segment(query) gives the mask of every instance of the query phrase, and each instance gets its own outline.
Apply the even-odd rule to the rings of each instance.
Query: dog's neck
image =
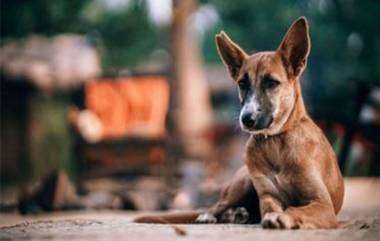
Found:
[[[286,121],[284,125],[281,129],[281,132],[286,132],[292,129],[297,127],[298,124],[302,121],[306,120],[308,117],[305,107],[303,99],[301,90],[300,81],[295,79],[294,83],[295,87],[295,103],[287,121]]]

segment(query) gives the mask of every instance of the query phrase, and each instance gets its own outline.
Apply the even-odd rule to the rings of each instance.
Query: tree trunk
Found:
[[[207,154],[209,147],[205,133],[211,122],[212,118],[212,112],[209,95],[208,87],[201,57],[201,52],[197,40],[196,34],[191,28],[189,18],[197,7],[197,0],[173,0],[173,7],[172,38],[172,49],[173,63],[174,79],[172,87],[172,104],[174,125],[178,134],[177,136],[181,142],[184,151],[186,156],[194,158],[202,158]]]

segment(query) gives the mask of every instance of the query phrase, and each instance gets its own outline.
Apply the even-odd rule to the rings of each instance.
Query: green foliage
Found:
[[[205,56],[207,61],[221,63],[215,50],[214,37],[216,32],[223,30],[227,32],[233,40],[240,44],[244,49],[251,53],[256,51],[275,50],[290,24],[300,16],[304,15],[309,19],[312,42],[312,48],[304,84],[304,92],[311,111],[324,118],[341,119],[351,119],[357,93],[359,86],[364,85],[369,86],[380,85],[380,1],[364,0],[343,1],[337,0],[287,0],[283,1],[271,0],[244,0],[232,1],[206,0],[202,2],[212,3],[220,14],[221,22],[214,30],[209,32],[206,37],[204,47]]]
[[[131,0],[128,5],[123,6],[117,9],[108,9],[106,5],[106,1],[72,0],[68,1],[64,0],[37,0],[33,1],[17,0],[6,0],[1,2],[1,35],[2,39],[11,38],[19,38],[24,37],[30,34],[53,35],[63,33],[74,33],[85,34],[89,37],[89,42],[97,45],[102,53],[103,66],[106,72],[111,68],[119,68],[137,65],[140,61],[144,61],[157,48],[162,48],[167,47],[168,37],[167,29],[155,26],[149,20],[147,14],[146,1],[136,0]]]
[[[129,7],[116,12],[109,11],[105,11],[99,16],[97,20],[88,23],[88,27],[95,30],[99,33],[103,40],[104,66],[109,67],[115,67],[132,66],[145,59],[151,54],[153,50],[163,45],[162,31],[151,23],[147,17],[146,7],[143,1],[133,1]]]
[[[219,29],[222,29],[229,33],[233,38],[238,43],[249,52],[261,50],[275,49],[279,43],[290,22],[302,14],[299,7],[293,1],[284,1],[266,0],[254,1],[248,0],[230,1],[223,1],[211,0],[210,2],[215,6],[220,14],[221,22]],[[210,40],[214,38],[206,38]]]
[[[213,0],[201,0],[199,4],[211,4],[218,12],[220,21],[210,30],[205,33],[202,46],[206,63],[220,63],[215,47],[214,37],[217,32],[224,30],[238,43],[249,52],[276,49],[282,37],[291,23],[303,14],[309,19],[312,39],[312,49],[306,76],[313,84],[304,86],[309,100],[317,106],[338,99],[342,101],[354,95],[358,85],[366,85],[379,84],[380,74],[380,1],[366,0],[340,1],[342,0],[238,0],[231,1]],[[164,27],[155,25],[150,20],[147,13],[147,0],[130,0],[128,5],[115,9],[108,9],[106,0],[36,0],[32,1],[18,0],[3,0],[1,8],[1,38],[14,37],[23,37],[32,33],[51,35],[64,32],[87,34],[91,43],[96,43],[102,53],[104,69],[128,67],[136,66],[147,61],[154,50],[169,47],[170,39],[168,26]],[[350,76],[361,80],[348,81]]]
[[[48,35],[64,32],[76,32],[81,30],[81,22],[79,18],[81,9],[89,0],[72,0],[68,1],[46,0],[35,0],[31,1],[21,0],[1,0],[1,34],[2,38],[7,37],[23,37],[32,33],[38,33]]]

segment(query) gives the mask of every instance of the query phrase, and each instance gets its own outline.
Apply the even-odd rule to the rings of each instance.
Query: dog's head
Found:
[[[282,128],[287,121],[295,105],[297,87],[299,78],[305,68],[310,49],[310,40],[307,21],[303,16],[292,24],[277,50],[273,52],[259,52],[252,55],[248,55],[223,32],[215,36],[219,54],[228,70],[231,77],[238,85],[240,98],[242,106],[240,113],[240,124],[243,130],[253,134],[274,135],[280,133]]]

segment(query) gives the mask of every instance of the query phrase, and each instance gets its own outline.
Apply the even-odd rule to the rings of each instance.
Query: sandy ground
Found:
[[[141,240],[154,241],[163,240],[167,241],[174,240],[232,240],[236,241],[251,240],[259,241],[264,240],[300,240],[304,241],[355,240],[380,240],[380,179],[347,179],[345,200],[343,209],[339,216],[340,228],[333,230],[264,230],[258,225],[227,225],[223,224],[213,225],[176,225],[180,230],[168,225],[135,224],[130,221],[137,213],[109,211],[64,212],[64,213],[43,214],[31,216],[21,216],[17,214],[0,214],[0,240],[118,240]]]

